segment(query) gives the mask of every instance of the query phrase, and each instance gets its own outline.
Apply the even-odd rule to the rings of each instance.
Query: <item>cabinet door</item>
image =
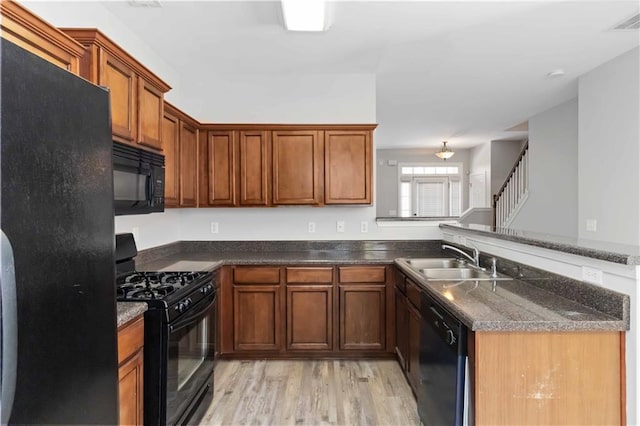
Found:
[[[265,205],[269,204],[269,145],[268,131],[240,131],[239,134],[240,165],[239,170],[239,204],[251,206]]]
[[[110,92],[112,124],[112,130],[114,139],[121,142],[132,143],[135,139],[136,125],[136,98],[137,94],[136,85],[136,76],[133,70],[129,67],[101,48],[99,54],[100,60],[99,85],[108,87]]]
[[[395,292],[395,321],[396,341],[395,350],[400,364],[403,370],[407,371],[407,360],[409,340],[408,315],[408,309],[406,297],[405,295],[401,293],[400,289],[396,287]]]
[[[180,156],[179,135],[180,129],[179,120],[170,114],[165,113],[163,119],[163,129],[162,133],[163,145],[163,152],[165,156],[165,207],[178,207],[179,203],[179,181],[180,177],[179,160]]]
[[[419,360],[420,362],[420,329],[421,317],[417,309],[416,309],[408,302],[408,346],[407,369],[410,384],[415,392],[419,389],[421,378]]]
[[[322,163],[322,132],[314,131],[273,131],[272,136],[272,142],[273,204],[317,204],[321,203],[320,184],[322,177],[321,167]]]
[[[141,349],[132,357],[127,361],[119,366],[119,425],[143,425],[143,358],[144,360],[143,350]]]
[[[180,199],[180,206],[185,207],[197,207],[197,152],[198,130],[195,128],[181,121],[180,130],[180,162],[179,166],[180,170],[180,189],[179,193]]]
[[[371,204],[372,200],[371,194],[372,152],[371,131],[325,131],[324,143],[325,147],[325,181],[324,190],[325,204]]]
[[[385,301],[386,289],[384,285],[353,284],[345,284],[339,286],[340,295],[339,300],[340,350],[385,350]]]
[[[12,1],[1,1],[0,8],[2,18],[0,22],[0,36],[8,40],[30,52],[75,74],[79,74],[79,59],[84,53],[83,47],[56,28],[47,23],[16,2]]]
[[[138,93],[138,143],[160,150],[162,149],[162,128],[163,106],[163,92],[154,87],[143,78],[139,76],[138,80],[139,84]]]
[[[207,204],[214,206],[218,205],[227,206],[231,206],[236,203],[235,180],[236,136],[235,132],[231,131],[210,131],[208,137],[208,143],[207,147],[208,157],[208,197]]]
[[[280,295],[280,285],[240,285],[234,287],[234,351],[255,351],[270,350],[279,351],[282,347],[281,335],[282,333]]]
[[[331,350],[333,333],[332,320],[333,312],[332,307],[333,285],[287,285],[287,350]]]

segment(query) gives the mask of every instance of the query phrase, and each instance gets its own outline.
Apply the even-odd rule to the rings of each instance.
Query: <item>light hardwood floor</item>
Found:
[[[201,425],[419,425],[415,400],[398,364],[392,360],[374,360],[358,361],[336,360],[258,360],[254,361],[219,361],[216,366],[215,377],[214,399],[203,419]]]

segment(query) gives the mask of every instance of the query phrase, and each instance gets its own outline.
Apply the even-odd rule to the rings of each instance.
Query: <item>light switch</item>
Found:
[[[587,219],[586,222],[586,231],[592,232],[596,232],[597,230],[597,220],[595,219]]]

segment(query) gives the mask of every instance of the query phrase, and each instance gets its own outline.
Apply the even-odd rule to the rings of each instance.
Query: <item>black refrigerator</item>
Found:
[[[114,222],[111,124],[108,91],[47,62],[3,39],[0,50],[1,61],[0,110],[1,177],[0,224],[2,231],[2,364],[1,424],[118,424],[118,386],[114,252]]]

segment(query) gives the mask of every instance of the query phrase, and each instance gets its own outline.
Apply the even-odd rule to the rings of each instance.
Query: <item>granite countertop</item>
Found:
[[[213,271],[224,265],[280,265],[303,264],[339,264],[343,265],[356,264],[392,264],[397,257],[425,257],[424,252],[399,251],[391,250],[387,251],[373,250],[358,251],[324,250],[308,250],[306,251],[278,251],[258,252],[234,251],[191,253],[179,253],[171,254],[156,260],[139,264],[136,269],[142,271],[199,271],[204,270]]]
[[[147,311],[148,307],[146,303],[142,302],[117,302],[117,327],[120,327],[135,318]]]
[[[621,331],[629,329],[629,296],[597,286],[573,280],[503,259],[499,259],[500,272],[519,279],[508,281],[499,281],[494,291],[491,282],[428,281],[420,274],[395,259],[402,258],[421,258],[450,257],[451,253],[442,253],[440,241],[430,241],[419,244],[412,242],[327,242],[187,242],[183,241],[143,251],[137,257],[137,269],[141,271],[213,271],[224,265],[246,265],[391,264],[395,263],[429,294],[473,331]]]
[[[542,289],[518,279],[498,281],[494,289],[492,281],[446,281],[428,280],[420,274],[397,260],[396,265],[434,299],[458,318],[472,331],[623,331],[629,329],[628,297],[603,288],[599,296],[606,298],[608,293],[624,305],[626,299],[626,310],[622,305],[618,315],[614,316],[567,298]]]
[[[502,228],[497,228],[486,225],[468,224],[441,224],[440,228],[444,231],[449,230],[466,232],[548,249],[626,265],[640,265],[640,247],[636,246],[592,240],[574,238],[533,232]]]

